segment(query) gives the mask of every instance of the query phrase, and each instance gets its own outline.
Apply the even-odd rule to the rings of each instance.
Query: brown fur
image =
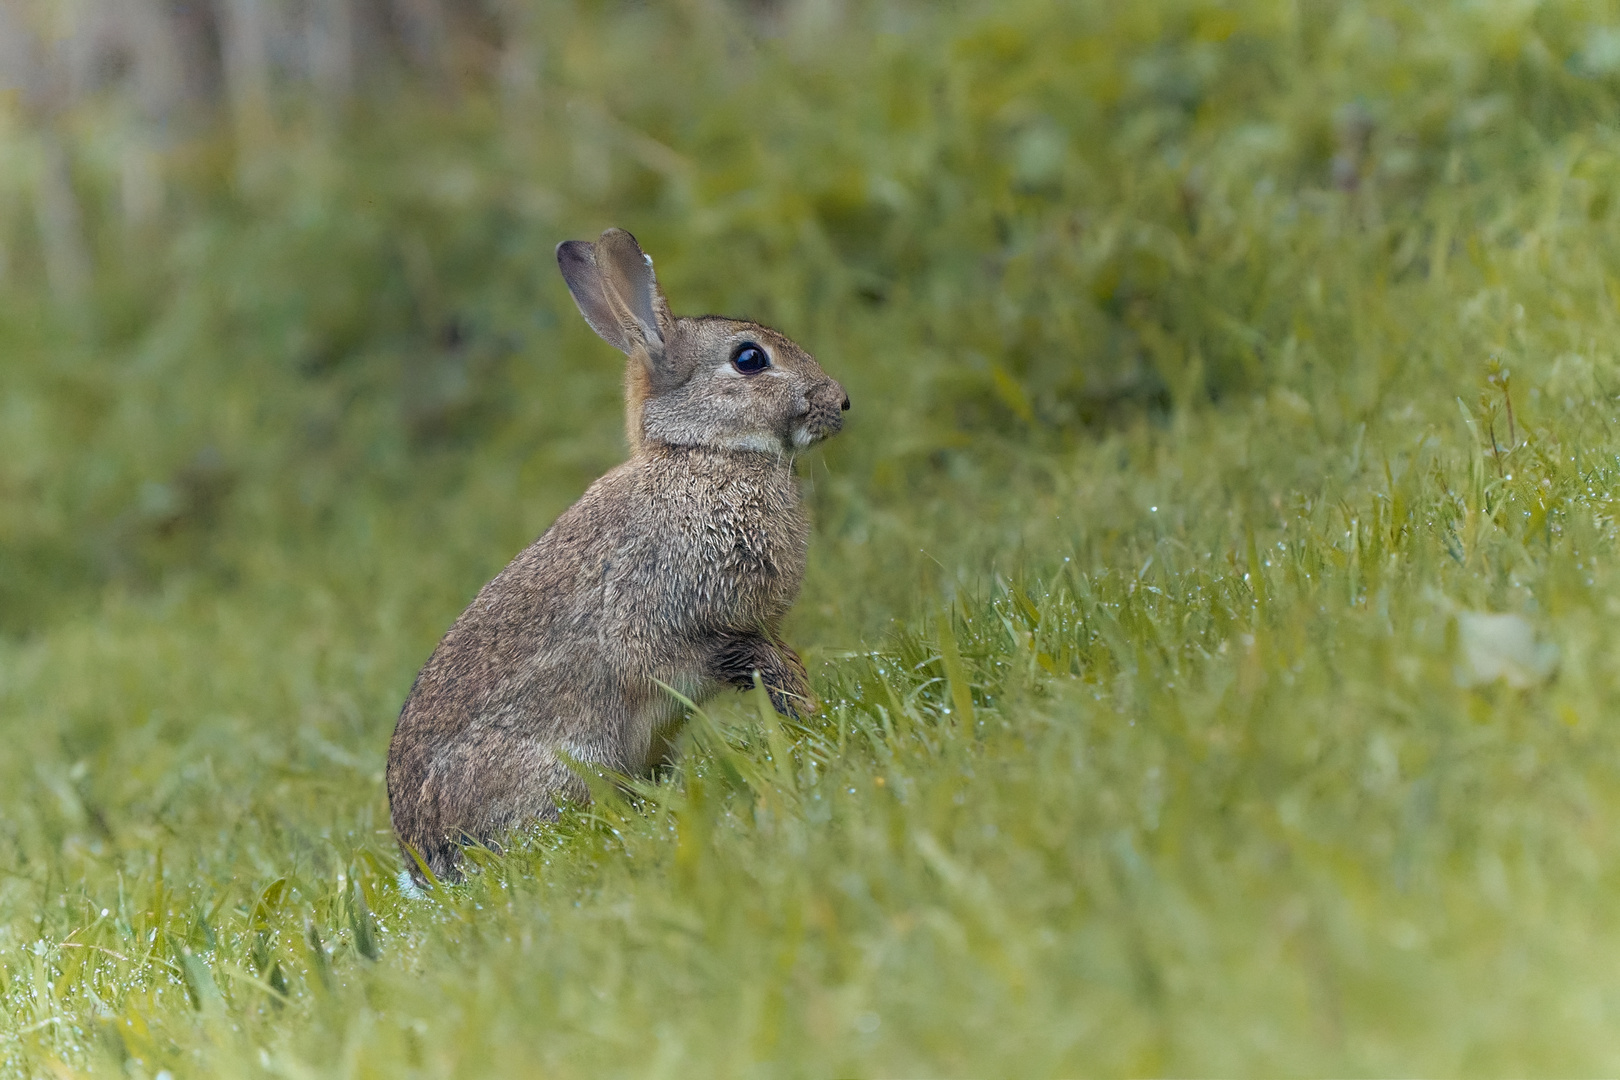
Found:
[[[756,670],[784,713],[814,708],[803,663],[779,638],[780,622],[795,599],[804,572],[808,529],[793,468],[793,453],[838,431],[849,399],[810,356],[782,335],[758,324],[720,318],[678,319],[670,314],[649,264],[630,233],[609,229],[598,242],[560,244],[558,262],[584,317],[602,337],[628,355],[627,411],[632,457],[598,481],[537,540],[482,589],[438,645],[407,697],[389,749],[387,779],[393,825],[415,879],[426,883],[410,852],[419,853],[437,878],[455,879],[463,842],[495,843],[503,832],[529,821],[555,819],[560,801],[588,801],[588,789],[568,766],[568,758],[627,774],[644,774],[657,765],[683,712],[660,681],[697,701],[726,685],[749,686]],[[731,361],[743,341],[766,348],[772,367],[742,375]]]

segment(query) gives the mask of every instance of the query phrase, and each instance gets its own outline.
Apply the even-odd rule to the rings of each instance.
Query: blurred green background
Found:
[[[1620,1069],[1616,811],[1620,809],[1614,395],[1620,383],[1620,8],[1607,3],[1023,2],[408,0],[0,0],[0,1047],[16,1075],[558,1075],[1591,1074]],[[733,696],[696,718],[682,767],[632,798],[609,791],[439,899],[401,897],[380,772],[397,705],[433,644],[477,588],[623,454],[619,358],[582,325],[554,268],[553,245],[616,224],[637,233],[677,310],[756,317],[800,340],[854,399],[847,431],[800,465],[817,525],[794,623],[827,710],[786,728]]]

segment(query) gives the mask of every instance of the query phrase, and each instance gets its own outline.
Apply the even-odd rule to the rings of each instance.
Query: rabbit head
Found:
[[[627,355],[627,427],[632,449],[659,445],[791,455],[839,432],[849,400],[840,384],[825,374],[813,358],[785,336],[761,324],[712,316],[679,319],[671,314],[648,258],[629,232],[609,228],[596,242],[568,241],[557,246],[560,270],[585,320],[604,340]]]

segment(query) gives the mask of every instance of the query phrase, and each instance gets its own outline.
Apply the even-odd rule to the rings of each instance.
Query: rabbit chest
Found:
[[[718,452],[684,448],[658,448],[638,460],[635,503],[641,519],[627,559],[617,566],[616,606],[636,621],[678,636],[728,629],[774,629],[795,599],[805,570],[808,526],[791,460],[764,453]]]

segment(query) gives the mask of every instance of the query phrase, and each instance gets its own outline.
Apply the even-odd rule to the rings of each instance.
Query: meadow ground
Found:
[[[25,199],[39,134],[10,114],[0,190],[0,668],[0,1062],[14,1075],[261,1076],[1612,1074],[1620,1067],[1620,523],[1620,350],[1620,11],[1594,4],[860,5],[765,33],[725,6],[536,3],[533,80],[365,105],[335,126],[290,100],[257,135],[201,136],[172,150],[168,217],[145,233],[114,220],[113,105],[68,119],[97,276],[88,295],[51,300]],[[551,264],[551,245],[615,223],[639,234],[679,310],[740,312],[777,323],[815,352],[855,401],[846,433],[802,463],[818,523],[794,624],[826,707],[790,725],[737,694],[693,717],[676,773],[572,812],[430,900],[402,897],[380,776],[392,719],[417,668],[471,593],[620,455],[617,358],[581,325]]]

